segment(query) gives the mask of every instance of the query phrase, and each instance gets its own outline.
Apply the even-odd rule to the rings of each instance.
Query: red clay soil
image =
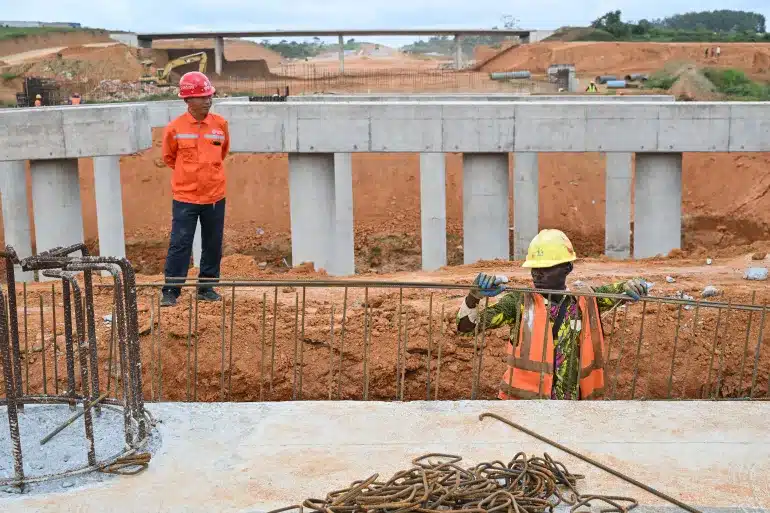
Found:
[[[429,322],[430,290],[404,290],[400,328],[398,289],[369,289],[367,314],[364,310],[364,290],[349,288],[346,304],[343,289],[306,289],[303,325],[302,288],[278,287],[278,306],[274,329],[274,289],[237,289],[234,315],[230,289],[222,288],[225,304],[200,303],[196,306],[185,293],[178,306],[162,310],[159,320],[156,296],[141,288],[140,323],[145,398],[158,398],[160,382],[162,400],[184,400],[189,397],[204,401],[220,401],[224,369],[225,400],[288,400],[298,394],[301,378],[303,399],[329,399],[330,387],[333,399],[362,399],[365,374],[369,377],[368,399],[396,399],[400,340],[405,340],[405,399],[414,400],[426,398],[428,351],[430,355],[432,398],[438,386],[439,399],[470,399],[478,361],[474,355],[482,353],[477,398],[493,398],[504,369],[505,349],[509,328],[490,331],[483,338],[456,334],[453,320],[463,291],[435,291],[432,297],[433,317]],[[645,399],[747,396],[754,384],[756,398],[768,392],[770,331],[763,329],[762,314],[753,313],[749,330],[747,312],[716,310],[705,305],[689,310],[649,303],[624,307],[603,316],[608,397]],[[701,260],[656,260],[622,263],[585,259],[578,261],[574,277],[595,285],[640,275],[656,283],[652,294],[669,297],[679,290],[698,297],[704,283],[713,284],[726,292],[711,300],[747,304],[753,299],[759,304],[770,299],[765,286],[743,281],[736,268],[749,264],[749,255],[707,266]],[[50,285],[32,285],[28,291],[28,337],[20,345],[29,348],[30,391],[42,391],[42,347],[39,336],[39,295],[43,295],[46,332],[46,371],[48,391],[54,390],[52,321]],[[379,277],[387,280],[468,283],[480,269],[511,275],[513,285],[529,286],[525,270],[515,263],[497,261],[445,269],[432,274],[400,273]],[[110,326],[100,319],[111,311],[110,291],[99,288],[96,311],[102,386],[107,380]],[[278,277],[274,273],[261,271],[241,256],[225,258],[225,274],[269,279]],[[65,387],[64,340],[60,334],[57,342],[59,389]],[[297,268],[281,278],[322,279],[322,274]],[[57,286],[57,334],[63,333],[61,293]],[[369,316],[369,340],[364,339],[364,321]],[[19,296],[19,315],[23,326],[23,298]],[[676,276],[677,283],[666,284],[666,275]],[[144,281],[159,280],[159,276],[139,278]],[[333,308],[333,339],[330,326]],[[474,344],[484,350],[476,354]],[[760,342],[759,359],[754,358]]]
[[[738,68],[755,77],[770,77],[770,45],[757,43],[720,43],[721,55],[719,59],[705,57],[705,49],[717,45],[717,43],[650,43],[576,42],[543,42],[535,44],[519,46],[503,51],[500,56],[481,67],[482,71],[495,71],[528,70],[534,73],[544,73],[552,63],[567,63],[574,64],[579,75],[612,74],[622,74],[638,72],[652,72],[663,68],[668,61],[688,61],[704,66]]]
[[[43,34],[21,37],[0,40],[0,57],[29,51],[54,47],[58,47],[80,45],[90,43],[108,42],[112,41],[109,36],[108,32],[95,30],[85,30],[81,31],[55,32],[48,32]]]

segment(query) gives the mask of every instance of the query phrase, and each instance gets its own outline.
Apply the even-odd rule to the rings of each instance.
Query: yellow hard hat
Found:
[[[548,268],[576,260],[576,254],[569,239],[562,231],[554,229],[543,229],[533,239],[529,245],[527,258],[522,267],[529,268]]]
[[[36,99],[41,99],[41,95],[39,94],[37,94],[36,97]]]

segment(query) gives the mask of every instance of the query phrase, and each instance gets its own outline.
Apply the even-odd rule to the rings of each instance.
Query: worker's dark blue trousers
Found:
[[[169,285],[183,281],[187,274],[189,268],[195,231],[198,219],[200,218],[202,250],[199,278],[211,279],[215,282],[219,278],[223,239],[223,233],[225,214],[225,198],[216,203],[205,205],[181,202],[174,200],[172,204],[172,224],[169,247],[164,270],[167,285],[163,289],[163,293],[171,293],[178,297],[181,291],[180,287]],[[203,290],[211,285],[198,287]]]

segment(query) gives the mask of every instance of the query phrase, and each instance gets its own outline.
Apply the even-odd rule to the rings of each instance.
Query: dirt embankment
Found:
[[[495,71],[528,70],[534,73],[544,73],[552,63],[567,63],[574,64],[579,75],[618,74],[641,72],[652,72],[663,68],[667,62],[676,61],[694,62],[700,66],[728,67],[744,70],[749,76],[770,78],[770,45],[753,43],[655,43],[617,42],[542,42],[535,44],[518,46],[504,51],[496,58],[481,67],[482,71]],[[721,46],[721,55],[719,59],[706,57],[705,50],[714,46]]]
[[[0,40],[0,57],[13,54],[52,47],[60,47],[112,41],[109,37],[108,32],[97,30],[81,30],[83,31],[52,32],[48,32],[44,34],[13,38]]]
[[[224,46],[224,58],[228,61],[254,61],[263,60],[267,62],[268,66],[279,66],[284,58],[279,54],[263,46],[253,42],[245,40],[233,39],[225,39]],[[190,54],[201,50],[212,50],[216,47],[213,39],[197,39],[195,40],[159,40],[153,42],[153,49],[170,50],[183,50]]]

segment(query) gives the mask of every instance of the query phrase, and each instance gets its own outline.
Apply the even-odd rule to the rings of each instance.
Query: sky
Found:
[[[621,9],[624,20],[655,19],[678,13],[728,8],[762,13],[770,21],[770,0],[735,0],[731,3],[709,0],[690,1],[680,0],[543,0],[507,3],[496,0],[197,0],[35,0],[33,10],[29,4],[15,0],[0,0],[0,18],[6,20],[64,21],[77,22],[90,27],[139,32],[171,32],[184,31],[375,28],[489,28],[502,25],[502,16],[511,15],[522,29],[553,29],[566,25],[586,25],[609,10]],[[383,44],[406,43],[417,38],[383,38],[366,38]]]

